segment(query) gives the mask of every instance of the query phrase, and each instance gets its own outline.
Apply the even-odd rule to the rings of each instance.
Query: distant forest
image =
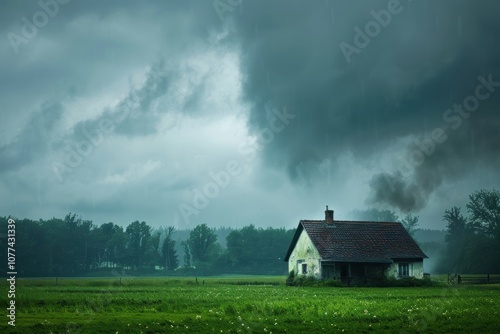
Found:
[[[206,275],[226,273],[249,274],[287,274],[287,265],[283,259],[295,231],[282,228],[257,228],[252,225],[239,229],[223,228],[211,229],[204,223],[191,230],[177,230],[173,227],[153,228],[145,222],[134,221],[124,228],[111,222],[98,225],[89,220],[84,220],[74,214],[67,214],[64,219],[54,218],[47,220],[16,219],[16,241],[15,245],[17,273],[21,276],[89,276],[130,274],[139,275],[154,275],[158,274],[175,275]],[[7,260],[7,238],[0,238],[0,257]],[[8,217],[0,217],[0,231],[7,231]]]
[[[145,222],[134,221],[124,228],[112,222],[98,225],[89,220],[84,220],[74,214],[68,214],[63,218],[54,218],[47,220],[16,219],[16,237],[15,241],[16,267],[19,276],[32,277],[123,275],[201,275],[228,274],[254,274],[287,275],[287,264],[283,259],[296,229],[274,228],[257,228],[252,225],[237,229],[223,227],[214,229],[202,223],[191,230],[176,230],[173,226],[154,229]],[[500,273],[500,192],[493,190],[480,190],[470,195],[467,207],[467,216],[463,215],[460,208],[454,207],[445,211],[442,219],[448,223],[444,231],[418,229],[418,217],[408,215],[401,220],[406,229],[411,233],[429,258],[425,262],[425,270],[432,273]],[[401,221],[393,211],[369,209],[352,211],[350,218],[379,221]],[[8,242],[7,233],[8,217],[0,217],[0,239],[0,258],[5,259],[3,266],[7,266],[7,254]]]

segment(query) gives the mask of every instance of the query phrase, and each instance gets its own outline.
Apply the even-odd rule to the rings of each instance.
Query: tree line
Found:
[[[55,218],[46,220],[16,219],[16,267],[20,276],[83,276],[127,271],[136,274],[223,274],[227,273],[270,274],[286,274],[287,265],[282,259],[295,231],[282,228],[257,228],[252,225],[237,229],[220,228],[215,230],[202,223],[191,230],[177,230],[172,226],[153,228],[145,222],[133,221],[124,228],[112,222],[96,225],[90,220],[85,220],[75,214],[69,213],[63,219]],[[0,238],[0,257],[7,259],[7,238]],[[0,217],[0,230],[7,231],[8,217]]]
[[[127,271],[136,274],[195,274],[199,275],[220,274],[287,274],[287,265],[283,260],[296,229],[272,228],[257,228],[251,225],[238,229],[226,228],[213,229],[202,223],[191,230],[177,230],[171,226],[153,228],[145,222],[134,221],[124,227],[111,222],[97,225],[74,214],[68,214],[62,219],[58,218],[34,220],[28,219],[16,220],[16,266],[19,276],[84,276]],[[426,270],[435,273],[500,273],[500,191],[480,189],[470,195],[465,214],[460,207],[454,206],[444,211],[443,220],[447,223],[445,241],[436,241],[416,240],[428,257]],[[418,217],[407,213],[401,220],[394,211],[373,209],[355,210],[349,214],[350,219],[376,221],[400,221],[413,237],[418,229]],[[0,258],[7,258],[7,233],[0,233]],[[0,231],[7,231],[8,217],[0,217]]]

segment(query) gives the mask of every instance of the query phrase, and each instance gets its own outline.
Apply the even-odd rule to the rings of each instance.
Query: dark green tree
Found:
[[[216,234],[213,229],[208,228],[207,224],[202,224],[197,226],[190,232],[190,236],[188,240],[189,248],[191,253],[192,259],[195,263],[200,262],[205,262],[209,260],[209,252],[210,248],[214,245],[217,240]]]
[[[127,263],[135,268],[133,269],[141,269],[145,263],[147,259],[147,252],[150,245],[151,232],[151,228],[144,222],[134,221],[127,226],[125,233],[127,236],[127,253],[129,257],[129,263]]]
[[[234,230],[226,237],[227,251],[226,253],[228,266],[235,272],[253,274],[282,274],[286,273],[286,264],[283,260],[284,254],[288,248],[296,230],[291,230],[268,228],[267,229],[257,228],[252,225],[243,227],[241,230]]]
[[[109,256],[109,260],[113,267],[123,268],[127,261],[127,251],[126,247],[127,243],[127,236],[124,231],[122,227],[115,224],[113,227],[113,234],[110,240],[108,241],[107,246]]]
[[[101,268],[106,262],[106,266],[108,266],[112,256],[112,252],[111,241],[115,232],[115,225],[111,222],[102,224],[102,225],[94,229],[90,233],[90,237],[92,245],[93,255],[93,262],[92,267],[97,268]]]
[[[191,267],[191,254],[189,245],[188,241],[182,241],[181,244],[183,248],[184,254],[184,267]]]
[[[65,268],[69,261],[74,261],[73,252],[67,248],[67,235],[65,235],[66,225],[62,219],[54,218],[47,220],[42,220],[41,224],[44,231],[44,235],[46,242],[44,249],[47,257],[45,263],[47,267],[47,274],[51,276],[59,276],[67,274]]]
[[[148,266],[150,270],[154,271],[157,265],[161,265],[161,259],[160,236],[160,232],[156,231],[158,232],[153,233],[148,241],[145,258],[145,265],[147,265]]]
[[[491,190],[482,189],[475,192],[469,196],[469,203],[467,204],[467,208],[470,214],[470,220],[473,226],[481,233],[495,239],[500,243],[500,192],[495,189]]]
[[[467,257],[467,238],[470,234],[468,230],[467,220],[461,213],[461,208],[455,206],[450,209],[445,211],[443,218],[447,223],[447,232],[445,239],[447,244],[445,258],[443,265],[445,271],[452,272],[461,272],[466,267],[465,260]]]
[[[244,267],[248,265],[242,255],[243,255],[244,246],[243,243],[243,236],[240,230],[232,230],[226,238],[227,251],[228,255],[228,260],[231,267],[235,268],[239,268]]]
[[[179,264],[178,257],[175,248],[176,241],[172,238],[175,229],[172,225],[166,228],[165,237],[162,247],[162,260],[165,270],[173,270],[177,268]]]
[[[469,215],[466,217],[460,213],[460,208],[456,207],[446,210],[443,218],[447,222],[446,251],[441,262],[441,269],[449,272],[464,273],[498,273],[500,269],[500,246],[498,220],[500,216],[500,195],[498,191],[482,189],[471,194],[467,206]]]
[[[461,213],[461,208],[455,206],[450,209],[445,211],[443,218],[447,223],[447,235],[445,236],[445,240],[450,243],[458,244],[459,245],[463,244],[466,233],[467,225],[467,221],[465,217]]]

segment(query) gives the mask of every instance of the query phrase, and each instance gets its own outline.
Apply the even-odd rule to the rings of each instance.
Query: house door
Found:
[[[348,277],[349,275],[349,268],[348,264],[341,264],[340,266],[340,270],[341,278]]]

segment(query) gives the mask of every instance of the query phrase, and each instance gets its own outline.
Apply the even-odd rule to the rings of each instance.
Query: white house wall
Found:
[[[424,272],[423,261],[418,261],[420,262],[412,262],[412,271],[413,269],[412,276],[420,279],[424,277],[423,276]]]
[[[424,271],[423,266],[423,261],[410,262],[406,261],[397,261],[392,264],[386,269],[384,273],[386,277],[391,278],[398,278],[398,273],[399,263],[408,263],[409,265],[409,276],[421,279],[422,278],[423,278]]]
[[[289,264],[289,273],[293,270],[296,275],[303,275],[301,263],[307,263],[307,276],[313,276],[317,278],[321,278],[321,264],[319,252],[316,249],[307,233],[303,230],[300,235],[297,241],[294,249],[291,254],[288,262]]]

